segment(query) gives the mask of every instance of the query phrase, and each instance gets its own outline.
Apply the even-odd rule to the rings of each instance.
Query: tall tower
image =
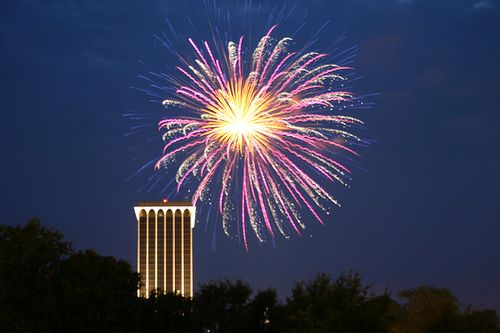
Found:
[[[161,202],[141,202],[134,208],[137,221],[138,238],[137,257],[137,267],[140,278],[141,285],[137,296],[148,297],[153,290],[160,290],[164,292],[175,292],[187,297],[193,297],[193,265],[192,234],[195,218],[195,208],[191,202],[169,202],[165,200]]]

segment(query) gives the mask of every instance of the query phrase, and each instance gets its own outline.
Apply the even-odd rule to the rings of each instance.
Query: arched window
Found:
[[[156,240],[155,229],[156,216],[155,211],[151,209],[148,214],[148,285],[147,292],[148,294],[156,288],[155,283],[155,262],[156,258],[155,245]]]
[[[183,255],[184,263],[184,287],[183,294],[188,297],[192,297],[191,292],[191,285],[192,273],[191,269],[192,265],[192,246],[191,223],[191,215],[189,209],[185,209],[183,213],[183,236],[184,240],[183,244],[184,256]]]
[[[174,231],[175,229],[174,241],[175,265],[174,263],[175,273],[175,285],[174,290],[182,290],[182,231],[183,233],[182,226],[182,212],[178,208],[175,212],[175,224]]]
[[[161,208],[157,213],[157,231],[156,235],[157,243],[157,288],[165,291],[164,280],[165,276],[164,272],[165,266],[165,217],[164,212]]]
[[[140,275],[140,296],[146,296],[146,280],[147,272],[146,274],[147,268],[147,215],[146,210],[142,209],[139,214],[138,229],[138,248],[139,252],[138,256],[139,258],[138,271]]]
[[[174,275],[173,277],[174,271],[174,246],[173,239],[174,235],[173,230],[174,226],[173,213],[172,209],[168,209],[166,213],[165,230],[165,237],[167,241],[168,246],[166,247],[165,252],[166,278],[165,276],[166,291],[174,291]]]

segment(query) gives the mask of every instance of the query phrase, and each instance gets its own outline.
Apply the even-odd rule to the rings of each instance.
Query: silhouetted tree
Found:
[[[178,294],[172,293],[163,294],[158,292],[152,292],[149,298],[139,298],[138,321],[139,332],[160,332],[164,333],[173,332],[192,332],[194,327],[192,315],[192,300],[184,297]]]
[[[368,286],[363,285],[359,273],[344,274],[334,281],[327,274],[320,274],[313,280],[296,284],[284,305],[279,301],[275,290],[271,289],[258,292],[252,297],[252,289],[245,282],[224,280],[201,284],[192,300],[173,293],[163,294],[154,291],[148,299],[137,297],[138,276],[126,262],[110,257],[102,256],[93,251],[74,252],[59,232],[41,225],[35,218],[23,226],[0,226],[0,332],[68,332],[72,333],[85,332],[159,332],[254,333],[301,332],[330,333],[500,333],[499,319],[495,310],[460,309],[458,301],[448,290],[424,286],[415,289],[402,291],[399,296],[405,300],[401,305],[392,300],[387,292],[378,296],[370,295]]]
[[[400,293],[400,297],[404,298],[406,301],[395,314],[397,318],[391,330],[391,333],[457,333],[500,332],[498,326],[498,319],[495,311],[491,310],[475,311],[471,309],[461,312],[457,298],[448,290],[443,288],[437,288],[426,286],[421,286],[415,289],[405,290]]]
[[[467,309],[461,317],[459,321],[460,330],[458,331],[461,333],[500,333],[500,328],[499,326],[500,322],[498,317],[496,311],[489,309],[481,310]]]
[[[379,333],[388,332],[390,327],[396,319],[395,312],[399,310],[400,305],[390,298],[389,294],[386,291],[383,295],[371,297],[364,302],[359,309],[359,320],[356,326],[358,328],[356,332],[368,332]]]
[[[261,291],[256,294],[248,306],[246,332],[278,332],[283,328],[282,323],[284,319],[284,306],[279,303],[276,290],[272,289],[266,289],[268,290]]]
[[[62,234],[52,229],[43,227],[38,219],[33,219],[23,226],[0,226],[0,332],[47,332],[51,331],[49,323],[56,306],[52,285],[53,279],[59,272],[64,260],[71,254],[71,248],[69,243],[64,241]]]
[[[457,329],[456,325],[459,313],[459,305],[457,299],[446,289],[423,286],[414,289],[401,291],[399,296],[407,300],[401,309],[399,324],[395,326],[393,332],[404,333],[422,333],[455,332]]]
[[[362,285],[359,273],[342,275],[333,283],[327,274],[320,274],[311,282],[301,282],[296,284],[292,291],[292,295],[287,301],[289,332],[333,332],[339,333],[348,332],[387,332],[387,321],[392,303],[387,295],[381,296],[383,298],[373,298],[368,295],[369,287]]]
[[[239,332],[246,329],[246,323],[244,320],[250,295],[253,293],[251,287],[239,280],[234,283],[228,280],[217,282],[213,281],[209,283],[200,285],[199,290],[195,295],[194,300],[194,312],[197,323],[197,328],[203,331],[207,331],[220,333],[229,332]]]
[[[60,272],[54,284],[59,309],[55,325],[59,331],[70,332],[127,332],[134,326],[136,310],[135,306],[137,289],[139,281],[137,273],[132,272],[130,265],[126,262],[110,257],[101,256],[93,251],[89,250],[73,254],[62,263]]]
[[[111,257],[100,256],[91,251],[73,253],[69,243],[64,241],[60,232],[42,226],[39,220],[33,219],[24,226],[0,226],[0,332],[125,332],[134,330],[137,299],[136,295],[138,282],[137,274],[133,273],[129,264]]]

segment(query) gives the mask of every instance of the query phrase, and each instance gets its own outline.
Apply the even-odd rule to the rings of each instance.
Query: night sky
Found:
[[[394,295],[401,290],[425,284],[448,288],[465,304],[500,309],[500,130],[500,114],[497,99],[500,89],[500,2],[492,0],[343,0],[310,0],[301,4],[309,9],[308,21],[315,22],[332,21],[333,39],[346,30],[347,38],[342,46],[360,46],[354,66],[363,79],[354,84],[355,93],[381,93],[370,99],[375,106],[356,115],[369,125],[363,135],[378,142],[362,153],[362,169],[355,169],[351,190],[338,192],[342,205],[324,227],[312,222],[302,238],[278,239],[276,245],[251,243],[249,254],[238,241],[226,238],[219,227],[213,251],[213,222],[206,232],[203,224],[195,228],[195,284],[217,278],[241,278],[257,289],[274,287],[285,297],[295,281],[314,277],[320,271],[334,276],[352,269],[360,272],[365,282],[373,285],[374,291],[381,292],[387,287]],[[159,187],[147,192],[138,192],[152,170],[126,181],[138,168],[133,138],[124,136],[130,125],[122,115],[129,111],[149,112],[161,117],[163,109],[129,88],[137,84],[136,76],[142,71],[136,60],[157,49],[153,35],[167,28],[163,19],[200,11],[201,1],[18,0],[0,3],[1,144],[0,203],[3,224],[21,224],[35,216],[63,233],[76,249],[93,248],[102,254],[115,256],[136,265],[136,226],[132,205],[142,200],[159,200],[164,197]],[[158,136],[146,150],[159,151],[163,144]],[[165,56],[164,65],[177,66],[176,59]],[[282,32],[296,27],[281,26]]]

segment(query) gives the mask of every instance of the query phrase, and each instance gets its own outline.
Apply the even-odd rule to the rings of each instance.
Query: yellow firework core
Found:
[[[217,140],[222,144],[229,145],[232,150],[237,150],[241,153],[246,147],[251,152],[258,147],[266,147],[269,143],[269,139],[276,136],[272,132],[284,127],[276,118],[275,97],[270,94],[260,95],[254,83],[247,80],[244,83],[240,81],[228,83],[226,90],[218,89],[214,98],[214,103],[205,105],[203,112],[204,117],[208,122],[203,126],[209,129],[207,136]]]

